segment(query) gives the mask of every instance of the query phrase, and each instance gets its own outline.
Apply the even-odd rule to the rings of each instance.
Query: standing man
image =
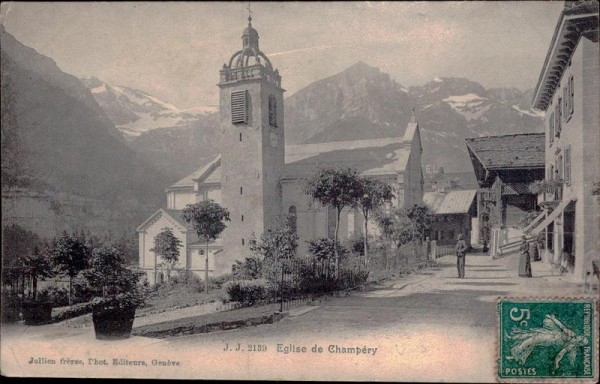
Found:
[[[458,277],[463,279],[465,275],[465,264],[466,252],[468,248],[467,244],[463,239],[462,234],[459,234],[457,243],[455,249],[457,257],[457,261]]]

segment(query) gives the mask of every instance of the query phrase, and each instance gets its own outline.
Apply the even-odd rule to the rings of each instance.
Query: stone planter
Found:
[[[95,333],[97,339],[106,340],[115,340],[126,339],[130,337],[135,315],[136,307],[128,307],[126,308],[95,308],[92,315]]]
[[[6,294],[2,291],[1,304],[1,323],[11,323],[16,322],[20,320],[20,314],[21,302],[19,298],[15,296]]]
[[[21,307],[23,318],[26,325],[38,325],[47,324],[52,321],[52,315],[53,302],[47,302],[24,301]]]

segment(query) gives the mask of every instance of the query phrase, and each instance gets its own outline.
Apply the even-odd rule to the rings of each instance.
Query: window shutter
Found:
[[[243,91],[235,91],[231,93],[231,122],[234,124],[240,124],[247,123],[247,93],[244,89]]]
[[[549,133],[548,135],[549,139],[549,143],[551,146],[554,140],[554,131],[555,117],[554,113],[551,113],[548,123],[549,125]]]
[[[566,185],[571,185],[571,148],[570,144],[569,144],[565,146],[564,151],[564,181]]]
[[[572,114],[574,111],[574,81],[573,76],[570,76],[569,81],[569,88],[570,96],[569,94],[570,100],[570,113]]]
[[[563,89],[563,108],[562,108],[564,112],[563,117],[564,121],[566,122],[569,116],[570,109],[569,104],[569,83],[568,81]]]
[[[562,126],[562,98],[559,97],[555,108],[555,136],[559,138],[560,134]]]

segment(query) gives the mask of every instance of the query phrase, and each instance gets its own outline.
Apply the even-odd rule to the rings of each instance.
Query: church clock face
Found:
[[[278,136],[276,133],[272,132],[271,134],[270,132],[270,143],[272,147],[277,148],[278,146]]]

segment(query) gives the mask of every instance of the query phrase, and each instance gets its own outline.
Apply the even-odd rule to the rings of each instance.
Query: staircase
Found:
[[[499,230],[498,236],[498,240],[499,238],[497,250],[495,253],[495,257],[503,257],[515,253],[519,252],[520,246],[522,240],[521,238],[523,235],[523,230],[521,229],[511,227],[504,230]],[[528,236],[528,240],[532,239]]]

